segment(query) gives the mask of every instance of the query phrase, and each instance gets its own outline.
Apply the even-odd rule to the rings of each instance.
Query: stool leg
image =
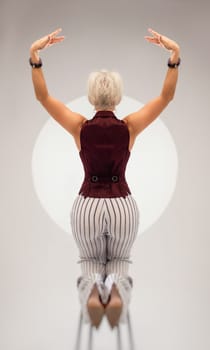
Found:
[[[81,341],[80,343],[81,337],[82,323],[83,317],[82,312],[81,310],[80,314],[78,327],[76,340],[75,349],[76,350],[80,350],[80,349]]]
[[[120,329],[120,325],[119,324],[116,326],[117,330],[117,348],[118,350],[122,350],[121,334]]]
[[[131,323],[130,314],[129,309],[127,313],[127,317],[128,333],[130,346],[130,350],[135,350],[134,344],[134,340],[133,335]]]
[[[89,329],[89,333],[88,346],[88,350],[92,350],[92,339],[93,327],[90,323]]]

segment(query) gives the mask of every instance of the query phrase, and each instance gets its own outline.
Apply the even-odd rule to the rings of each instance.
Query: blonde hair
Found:
[[[110,71],[103,69],[101,70],[92,72],[89,76],[87,85],[88,91],[88,99],[90,103],[94,106],[96,110],[102,110],[115,109],[115,106],[119,104],[122,98],[123,88],[123,84],[121,76],[118,72]]]

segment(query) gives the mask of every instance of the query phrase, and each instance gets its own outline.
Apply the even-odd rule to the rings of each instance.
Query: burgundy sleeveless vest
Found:
[[[81,187],[79,193],[86,197],[110,198],[115,197],[125,197],[131,193],[125,178],[125,172],[127,163],[130,156],[129,145],[129,131],[126,123],[122,120],[118,119],[112,111],[98,111],[92,119],[86,121],[82,126],[80,135],[81,149],[79,154],[84,168],[85,176]]]

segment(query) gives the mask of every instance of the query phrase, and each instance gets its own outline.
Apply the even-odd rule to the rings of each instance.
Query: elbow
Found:
[[[170,103],[174,98],[174,94],[175,95],[173,91],[172,93],[164,94],[162,94],[163,99],[165,100],[166,104]]]
[[[168,97],[168,103],[170,103],[174,98],[174,94]]]
[[[46,100],[48,95],[47,94],[45,95],[36,95],[36,99],[42,104],[44,103],[42,102]]]
[[[38,95],[36,95],[36,100],[39,101],[40,101],[40,96]]]
[[[174,99],[175,93],[175,89],[171,89],[167,91],[162,91],[162,92],[161,94],[165,101],[169,102],[168,103],[172,101]]]
[[[47,98],[49,94],[47,90],[39,89],[34,88],[36,89],[34,89],[36,100],[39,100],[37,101],[41,102]]]
[[[35,93],[36,100],[40,102],[43,98],[43,96],[37,93]]]

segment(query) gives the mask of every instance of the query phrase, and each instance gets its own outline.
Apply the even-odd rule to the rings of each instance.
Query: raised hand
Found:
[[[57,36],[61,31],[63,29],[59,28],[58,29],[47,35],[37,40],[31,45],[30,50],[32,52],[41,50],[53,45],[60,42],[64,40],[65,37],[63,36]]]
[[[177,51],[179,50],[179,46],[176,42],[161,34],[157,32],[150,28],[147,30],[154,36],[145,36],[144,38],[149,42],[153,43],[166,49],[172,51]]]

